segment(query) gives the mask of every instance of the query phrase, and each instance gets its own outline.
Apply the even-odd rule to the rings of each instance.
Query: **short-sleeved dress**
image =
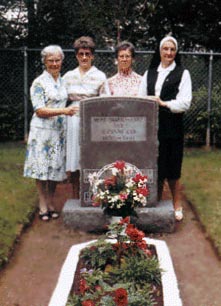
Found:
[[[137,96],[142,77],[140,75],[133,71],[132,71],[128,74],[126,74],[119,72],[115,75],[107,80],[102,87],[100,93],[101,95],[122,96]]]
[[[94,97],[99,95],[99,91],[106,78],[105,74],[94,66],[93,66],[82,76],[78,67],[73,70],[66,73],[63,77],[65,81],[66,87],[68,94],[72,94],[80,96],[85,99],[85,98]],[[80,169],[80,151],[79,138],[80,120],[79,113],[75,115],[67,118],[67,148],[66,171],[73,172]],[[71,105],[79,105],[80,101],[73,101]]]
[[[56,82],[53,77],[45,70],[39,77],[35,79],[31,87],[31,99],[34,111],[34,112],[30,125],[30,129],[27,146],[24,170],[24,176],[42,180],[63,181],[66,177],[65,165],[66,157],[66,116],[62,115],[45,118],[41,118],[36,115],[37,110],[44,107],[55,108],[61,108],[65,107],[67,99],[67,93],[64,85],[64,81],[59,77]]]

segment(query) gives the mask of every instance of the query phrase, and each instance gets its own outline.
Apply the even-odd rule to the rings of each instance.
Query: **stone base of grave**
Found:
[[[87,232],[101,232],[105,230],[105,225],[110,224],[110,218],[103,214],[103,210],[101,208],[89,207],[81,207],[80,200],[68,199],[65,204],[62,213],[64,224],[69,227],[75,229],[81,230]],[[138,217],[131,217],[131,223],[133,223],[141,230],[147,233],[169,233],[174,231],[175,224],[174,211],[172,203],[169,199],[165,201],[161,201],[154,207],[143,208],[137,209]]]

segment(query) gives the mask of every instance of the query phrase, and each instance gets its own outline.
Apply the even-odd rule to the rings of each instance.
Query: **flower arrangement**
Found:
[[[123,161],[117,161],[113,163],[102,168],[100,172],[89,175],[89,180],[92,190],[93,195],[92,199],[93,201],[93,206],[97,207],[100,206],[104,209],[104,213],[109,215],[116,216],[127,217],[125,216],[137,215],[134,208],[139,207],[146,206],[147,202],[147,198],[149,194],[149,190],[147,184],[147,176],[143,176],[139,170],[130,164]],[[106,176],[103,178],[101,178],[101,174]]]
[[[79,274],[76,282],[74,282],[74,289],[68,300],[67,306],[144,306],[163,305],[162,299],[161,276],[161,271],[158,260],[154,252],[154,247],[148,245],[144,239],[144,233],[136,228],[135,226],[129,223],[129,216],[119,222],[108,226],[109,231],[117,237],[115,241],[106,240],[102,238],[83,249],[80,254],[80,258],[78,270]],[[126,235],[122,237],[121,233],[122,229],[126,224]]]

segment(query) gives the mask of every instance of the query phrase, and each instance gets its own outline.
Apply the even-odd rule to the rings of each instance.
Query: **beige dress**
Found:
[[[79,67],[78,67],[72,71],[67,72],[63,77],[68,94],[76,95],[84,97],[84,99],[99,95],[99,91],[106,78],[105,74],[94,66],[93,66],[82,76],[80,73]],[[66,171],[69,171],[73,172],[80,169],[80,157],[79,134],[80,120],[79,113],[75,115],[67,118],[67,144],[66,148],[67,150],[66,167]],[[80,101],[73,101],[71,105],[79,105]]]

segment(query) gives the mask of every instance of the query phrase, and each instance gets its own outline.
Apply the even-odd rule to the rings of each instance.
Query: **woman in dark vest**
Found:
[[[181,170],[183,154],[183,142],[184,138],[183,123],[183,113],[188,110],[190,106],[192,98],[192,86],[189,71],[183,68],[180,62],[178,54],[177,55],[178,45],[176,39],[171,36],[167,36],[161,40],[159,50],[152,59],[149,69],[145,73],[142,80],[139,91],[139,95],[148,95],[159,104],[159,126],[158,133],[159,145],[158,168],[158,198],[161,199],[165,179],[167,179],[170,190],[172,194],[176,220],[180,222],[183,218],[183,214],[180,196],[180,184],[179,180],[181,176]]]

